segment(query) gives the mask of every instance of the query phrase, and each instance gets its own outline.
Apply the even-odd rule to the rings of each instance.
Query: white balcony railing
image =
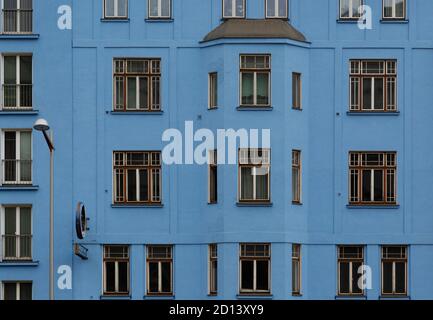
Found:
[[[3,108],[6,109],[16,110],[27,109],[32,109],[32,84],[3,84]]]
[[[3,33],[32,33],[32,27],[33,21],[32,14],[32,10],[18,9],[14,9],[12,10],[8,9],[3,10]]]
[[[32,183],[32,160],[17,160],[13,159],[13,160],[3,160],[3,184],[15,185],[30,184]]]
[[[3,235],[3,260],[32,260],[32,235]]]

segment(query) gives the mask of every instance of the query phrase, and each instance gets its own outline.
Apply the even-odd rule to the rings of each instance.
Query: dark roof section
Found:
[[[202,42],[205,42],[219,39],[230,38],[283,38],[297,41],[306,42],[305,36],[286,21],[277,19],[228,19],[216,28],[206,35]]]

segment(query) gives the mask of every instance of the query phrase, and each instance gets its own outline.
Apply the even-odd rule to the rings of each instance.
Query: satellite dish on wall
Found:
[[[84,205],[81,201],[77,204],[76,213],[76,232],[78,239],[84,239],[85,235],[88,230],[88,219],[86,215],[86,210]]]

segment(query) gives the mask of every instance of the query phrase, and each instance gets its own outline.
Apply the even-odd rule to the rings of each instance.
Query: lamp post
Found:
[[[55,149],[53,143],[52,130],[49,137],[47,132],[50,128],[47,121],[44,119],[38,119],[34,124],[33,128],[38,131],[42,132],[48,146],[50,154],[50,213],[49,222],[50,226],[49,233],[49,296],[50,300],[54,300],[54,201],[53,197],[54,193],[54,181],[53,177],[54,169],[54,151]]]

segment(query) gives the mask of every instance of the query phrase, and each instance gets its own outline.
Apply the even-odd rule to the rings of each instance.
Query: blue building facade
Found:
[[[54,133],[55,155],[55,268],[73,272],[56,275],[55,299],[346,299],[433,299],[433,199],[429,193],[433,178],[433,148],[430,136],[432,85],[428,70],[433,67],[433,3],[428,0],[385,1],[359,0],[235,0],[133,0],[3,1],[0,40],[2,95],[0,116],[2,173],[0,192],[1,213],[0,298],[48,299],[48,267],[49,156],[43,137],[31,128],[38,117],[48,119]],[[201,143],[187,138],[200,129],[208,129],[217,137],[219,129],[270,129],[270,145],[258,147],[261,165],[253,163],[254,153],[237,144],[235,164],[190,162],[188,151]],[[182,136],[183,164],[168,164],[163,150],[170,142],[162,139],[167,129],[178,129]],[[85,204],[89,227],[83,240],[75,234],[75,209],[78,201]],[[87,249],[87,260],[74,254],[75,243]],[[364,24],[358,24],[360,5],[365,5]],[[73,21],[68,25],[68,7]]]

